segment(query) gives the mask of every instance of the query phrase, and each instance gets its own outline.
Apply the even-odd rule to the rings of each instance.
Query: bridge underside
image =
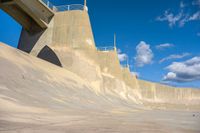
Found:
[[[5,12],[11,16],[27,30],[27,31],[32,32],[36,32],[47,28],[49,23],[54,15],[53,11],[50,9],[43,3],[39,0],[0,0],[0,8],[5,11]]]

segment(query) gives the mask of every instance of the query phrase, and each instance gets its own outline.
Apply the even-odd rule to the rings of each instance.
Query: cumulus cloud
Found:
[[[127,54],[123,53],[122,53],[120,49],[117,50],[118,54],[118,57],[120,61],[121,62],[126,61],[128,57]]]
[[[152,58],[153,60],[154,55],[150,47],[150,45],[143,41],[142,41],[137,45],[136,49],[136,53],[137,53],[135,58],[136,64],[136,66],[141,67],[145,66],[143,65],[151,64],[152,62]]]
[[[158,45],[157,44],[156,49],[161,50],[166,49],[164,48],[169,48],[174,46],[174,44],[166,43],[162,44]]]
[[[195,57],[186,61],[182,62],[174,62],[165,69],[168,69],[170,72],[164,76],[163,80],[165,81],[182,82],[188,82],[193,81],[200,80],[200,56],[196,56],[198,57]]]
[[[162,63],[169,60],[179,59],[183,59],[182,58],[192,55],[189,53],[184,53],[182,54],[173,54],[160,60],[159,63]]]

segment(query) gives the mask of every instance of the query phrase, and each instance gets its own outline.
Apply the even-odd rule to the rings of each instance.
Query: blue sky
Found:
[[[132,72],[137,72],[140,78],[142,79],[170,84],[175,86],[192,87],[196,87],[200,88],[200,0],[139,0],[88,0],[87,2],[95,40],[97,46],[109,46],[113,44],[113,34],[116,33],[117,37],[117,46],[119,50],[119,57],[123,64],[127,61],[123,61],[128,57],[130,66]],[[0,11],[1,24],[0,27],[0,41],[16,47],[19,39],[21,28],[19,24],[18,24],[2,11]],[[52,0],[53,3],[57,5],[64,4],[83,3],[83,0],[59,0]]]

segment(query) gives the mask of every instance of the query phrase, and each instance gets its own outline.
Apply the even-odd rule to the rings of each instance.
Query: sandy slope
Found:
[[[195,112],[187,111],[153,110],[145,107],[136,100],[125,97],[121,94],[119,94],[114,91],[97,93],[95,88],[91,87],[89,83],[78,76],[65,69],[56,66],[36,58],[17,50],[3,44],[0,44],[0,133],[13,133],[11,132],[24,133],[34,132],[45,133],[75,133],[79,132],[83,133],[126,132],[130,132],[153,133],[158,132],[167,133],[171,132],[200,133],[200,113],[196,111]],[[107,79],[111,75],[104,74]]]

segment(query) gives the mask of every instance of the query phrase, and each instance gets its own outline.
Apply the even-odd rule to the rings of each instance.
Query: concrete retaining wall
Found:
[[[200,90],[190,89],[186,89],[176,88],[149,82],[140,80],[137,80],[135,76],[133,76],[128,68],[121,68],[116,51],[97,51],[95,45],[94,39],[88,14],[86,11],[68,11],[66,12],[62,12],[56,13],[50,24],[48,29],[39,33],[35,35],[31,35],[27,33],[23,29],[20,41],[21,47],[22,45],[24,50],[29,43],[34,44],[31,54],[37,56],[41,49],[46,45],[53,50],[58,57],[63,67],[78,75],[91,83],[91,84],[97,93],[113,92],[121,97],[127,99],[131,99],[138,102],[149,103],[158,103],[181,104],[200,104]]]
[[[138,80],[139,86],[139,90],[141,94],[142,98],[144,101],[153,102],[163,103],[167,103],[174,104],[172,103],[187,104],[200,104],[200,90],[196,89],[185,88],[181,88],[171,87],[169,86],[156,83],[148,82],[149,81]]]

